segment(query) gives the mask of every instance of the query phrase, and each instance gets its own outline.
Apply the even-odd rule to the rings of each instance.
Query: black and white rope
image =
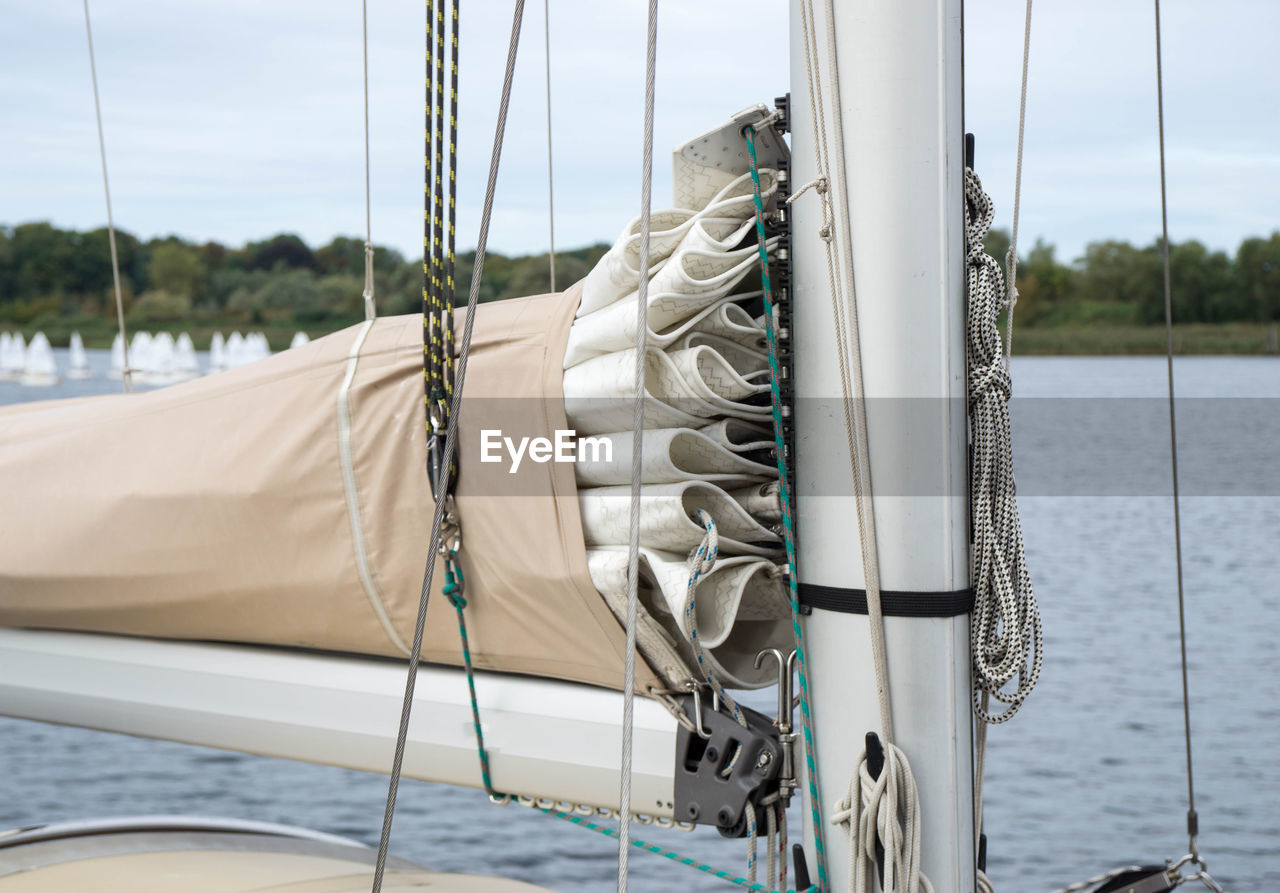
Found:
[[[1004,279],[999,263],[984,252],[983,241],[992,223],[992,204],[974,171],[965,170],[965,216],[968,317],[967,330],[968,398],[972,440],[971,501],[973,536],[973,584],[975,599],[972,622],[973,702],[975,713],[984,723],[1004,723],[1015,715],[1037,683],[1042,661],[1042,631],[1038,608],[1026,562],[1018,514],[1012,460],[1011,431],[1008,403],[1011,393],[1011,379],[1004,362],[998,317],[1008,307]],[[990,698],[1007,705],[1002,711],[989,710]],[[1004,687],[1016,680],[1012,692]]]

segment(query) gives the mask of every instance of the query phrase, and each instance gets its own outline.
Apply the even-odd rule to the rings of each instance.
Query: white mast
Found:
[[[881,586],[884,591],[951,593],[969,587],[964,326],[962,68],[961,0],[841,0],[834,9],[857,308],[860,324]],[[923,870],[938,891],[969,891],[975,887],[968,616],[919,619],[886,615],[888,670],[896,743],[907,754],[919,785],[923,817]],[[860,589],[864,584],[840,387],[818,199],[808,194],[792,206],[796,410],[797,522],[801,583]],[[817,761],[825,821],[844,795],[867,731],[881,731],[867,616],[818,609],[804,621],[813,699]],[[800,3],[791,12],[792,189],[816,177]],[[828,824],[825,832],[830,890],[849,889],[848,837]],[[825,16],[818,3],[817,34],[833,172],[838,163],[833,136],[842,119],[831,107]],[[806,810],[806,848],[812,871],[815,854]],[[843,238],[846,221],[837,213],[835,230]]]

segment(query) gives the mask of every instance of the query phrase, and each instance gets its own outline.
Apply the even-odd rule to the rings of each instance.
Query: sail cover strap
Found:
[[[972,611],[974,596],[972,588],[947,592],[916,592],[880,590],[883,616],[908,617],[950,617],[966,615]],[[808,583],[798,583],[799,602],[803,608],[867,615],[868,609],[866,589],[848,588]]]

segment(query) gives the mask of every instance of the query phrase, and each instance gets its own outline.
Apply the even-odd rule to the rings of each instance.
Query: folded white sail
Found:
[[[636,646],[672,687],[704,676],[696,672],[687,610],[692,604],[706,663],[725,686],[754,688],[771,683],[771,670],[755,668],[755,654],[768,647],[785,648],[791,639],[788,601],[781,586],[781,541],[775,529],[780,520],[769,398],[769,369],[765,330],[746,308],[759,307],[761,293],[750,278],[760,267],[750,174],[733,176],[687,159],[676,151],[677,208],[654,213],[644,317],[646,339],[639,531],[642,576]],[[578,456],[577,481],[592,580],[618,618],[626,617],[628,543],[630,539],[636,344],[639,312],[639,224],[634,221],[585,280],[583,301],[570,331],[565,356],[564,392],[567,415],[580,434],[589,435],[595,448]],[[704,541],[701,517],[712,517],[719,535],[719,558],[690,590],[688,555]],[[774,172],[762,171],[763,201],[770,202],[778,184]]]

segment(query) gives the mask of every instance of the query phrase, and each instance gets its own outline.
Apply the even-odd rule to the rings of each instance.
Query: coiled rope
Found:
[[[972,169],[965,169],[965,220],[968,305],[967,345],[969,410],[972,430],[971,507],[974,546],[973,561],[974,612],[971,623],[973,666],[973,705],[976,716],[986,724],[1004,723],[1016,714],[1037,683],[1042,661],[1042,631],[1038,608],[1026,563],[1016,500],[1008,401],[1011,395],[1011,380],[1004,361],[998,318],[1007,305],[1004,278],[999,263],[985,253],[983,242],[993,219],[992,203]],[[998,713],[987,708],[991,698],[1008,706]],[[1004,691],[1004,685],[1016,679],[1014,691]]]
[[[968,307],[967,324],[968,404],[971,434],[970,502],[972,533],[972,584],[975,595],[971,621],[972,705],[976,719],[974,815],[976,840],[982,832],[987,725],[1006,722],[1016,714],[1036,684],[1042,665],[1042,628],[1034,591],[1026,564],[1016,500],[1009,411],[1011,381],[997,319],[1008,304],[1000,265],[986,253],[983,244],[993,217],[992,204],[973,169],[965,169],[965,222]],[[979,888],[986,893],[994,888],[982,871],[978,871]],[[989,710],[992,697],[1007,705],[1001,713]],[[1007,693],[1002,687],[1017,677],[1015,690]]]

